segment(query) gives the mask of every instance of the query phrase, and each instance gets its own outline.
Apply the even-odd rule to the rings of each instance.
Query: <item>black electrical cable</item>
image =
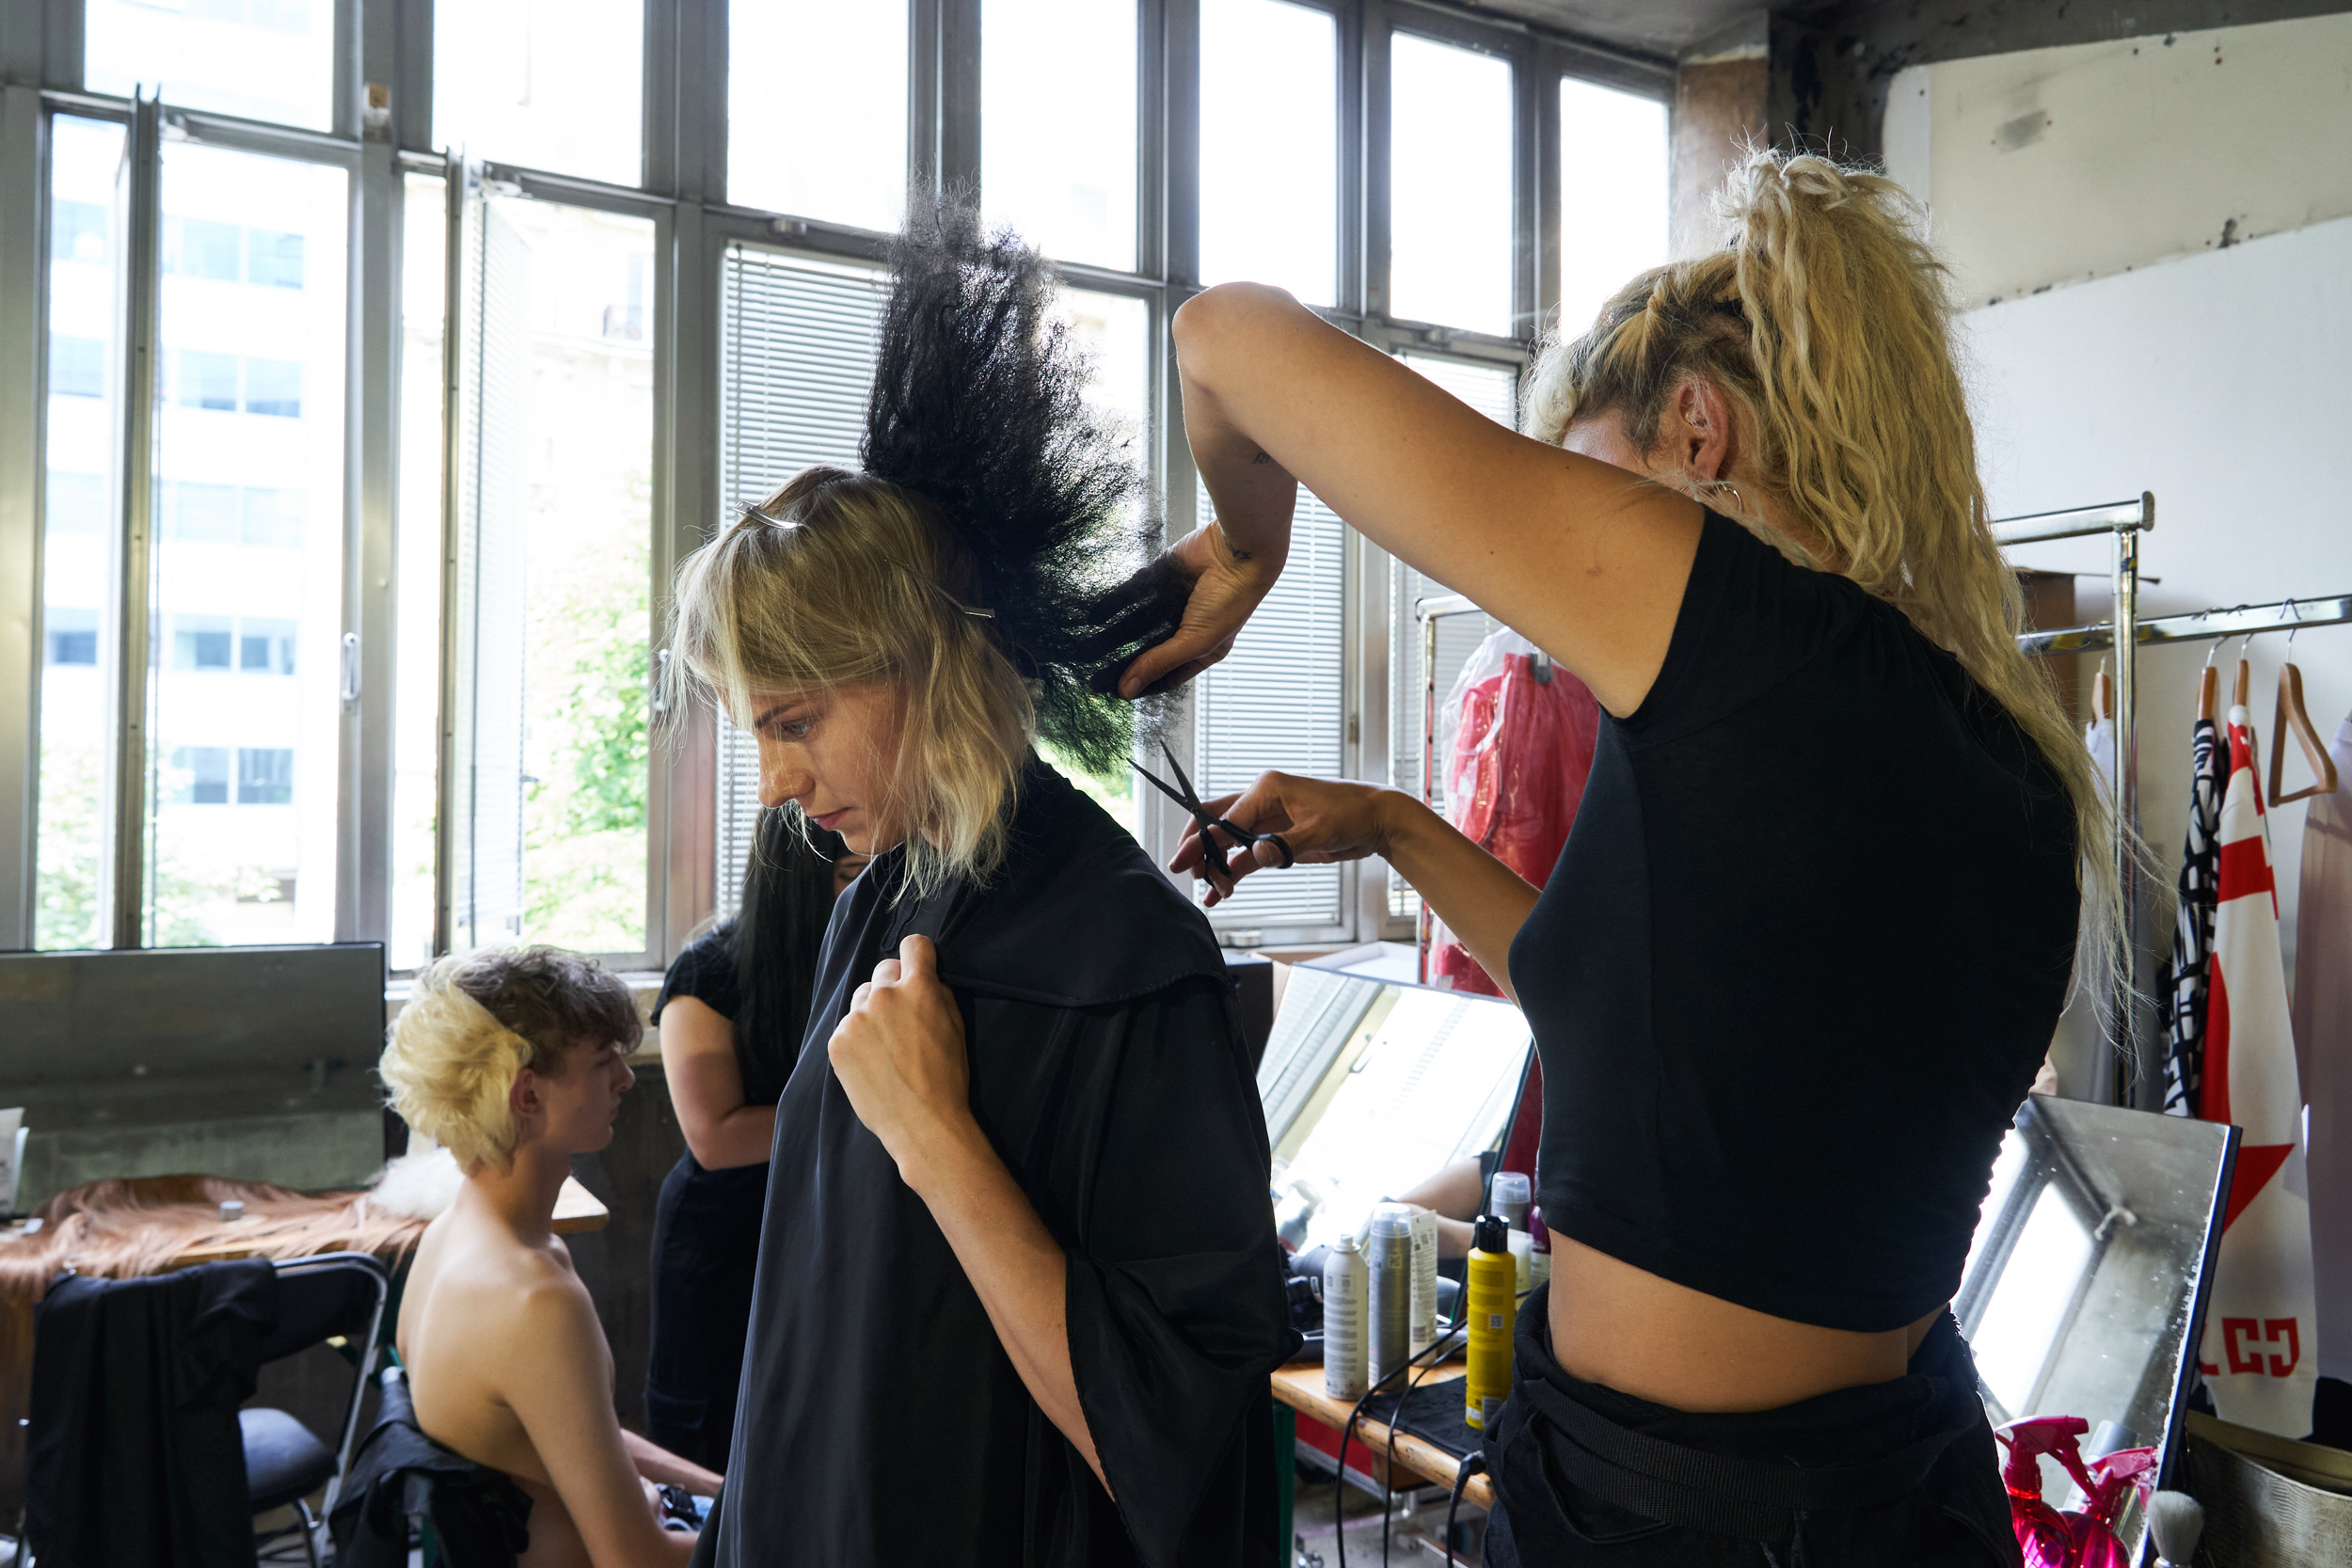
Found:
[[[1486,1472],[1486,1465],[1483,1453],[1473,1453],[1462,1461],[1451,1492],[1445,1529],[1445,1568],[1454,1568],[1454,1544],[1456,1512],[1467,1482],[1475,1475]]]
[[[1440,1355],[1450,1348],[1459,1327],[1451,1324],[1427,1349],[1412,1356],[1369,1387],[1354,1405],[1343,1429],[1334,1482],[1334,1520],[1337,1547],[1337,1568],[1345,1568],[1344,1533],[1341,1515],[1345,1478],[1345,1452],[1355,1425],[1361,1417],[1365,1405],[1393,1380],[1406,1374],[1424,1356]],[[1394,1427],[1391,1422],[1391,1455]],[[1384,1480],[1384,1494],[1391,1489]],[[1384,1508],[1384,1557],[1386,1552]]]

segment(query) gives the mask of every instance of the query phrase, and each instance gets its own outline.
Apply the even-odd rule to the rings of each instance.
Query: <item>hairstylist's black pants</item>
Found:
[[[2021,1561],[1969,1352],[1948,1315],[1932,1326],[1903,1377],[1757,1413],[1695,1414],[1676,1411],[1570,1376],[1549,1351],[1547,1287],[1528,1297],[1518,1317],[1513,1395],[1487,1434],[1485,1455],[1500,1498],[1489,1524],[1485,1562],[1504,1568],[1994,1568]]]

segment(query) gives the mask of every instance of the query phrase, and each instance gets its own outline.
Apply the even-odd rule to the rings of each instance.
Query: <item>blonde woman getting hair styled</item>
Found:
[[[1224,960],[1204,919],[1114,821],[1030,750],[1035,737],[1090,773],[1125,768],[1134,714],[1110,689],[1127,659],[1177,626],[1186,584],[1168,573],[1141,575],[1140,478],[1121,437],[1087,409],[1084,363],[1052,313],[1053,271],[1011,234],[984,235],[969,207],[916,200],[898,246],[859,470],[811,468],[745,513],[679,570],[675,664],[758,740],[762,804],[789,809],[873,860],[836,903],[818,964],[807,1034],[778,1099],[728,1488],[712,1528],[713,1563],[752,1568],[795,1540],[817,1560],[880,1565],[1276,1563],[1271,1466],[1258,1448],[1270,1420],[1267,1376],[1291,1347],[1263,1117]],[[902,1440],[909,1422],[960,1438],[925,1461],[922,1507],[906,1506]]]
[[[1486,1538],[1488,1563],[1999,1564],[2016,1557],[1971,1359],[1948,1311],[2002,1135],[2042,1061],[2068,989],[2085,889],[2078,847],[2106,832],[2088,760],[2050,691],[2015,650],[2019,597],[1994,547],[1950,337],[1945,278],[1898,187],[1815,156],[1756,152],[1728,182],[1729,245],[1633,279],[1587,328],[1549,341],[1526,379],[1523,436],[1501,428],[1272,289],[1231,284],[1188,301],[1174,323],[1188,437],[1217,515],[1162,562],[1194,582],[1182,631],[1128,668],[1131,692],[1214,663],[1279,577],[1299,483],[1381,546],[1531,638],[1591,687],[1608,715],[1571,837],[1542,895],[1411,798],[1363,784],[1269,774],[1219,809],[1246,829],[1283,834],[1299,863],[1384,855],[1524,1007],[1542,1060],[1546,1104],[1535,1194],[1555,1249],[1552,1279],[1519,1313],[1514,1395],[1485,1441],[1501,1499]],[[1175,861],[1229,895],[1190,838]],[[2087,890],[2096,925],[2115,895],[2096,864]],[[1273,853],[1236,856],[1232,876],[1268,875]]]

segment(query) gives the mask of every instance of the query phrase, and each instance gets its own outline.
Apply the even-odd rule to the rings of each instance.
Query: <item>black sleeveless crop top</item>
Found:
[[[2004,709],[1897,610],[1843,578],[1799,567],[1735,523],[1708,515],[1661,673],[1635,713],[1604,721],[1589,782],[1556,871],[1511,947],[1509,971],[1542,1058],[1545,1106],[1536,1190],[1549,1228],[1665,1278],[1767,1314],[1834,1328],[1877,1333],[1915,1322],[1954,1296],[2001,1138],[2043,1058],[2066,995],[2078,920],[2074,817],[2063,784]]]

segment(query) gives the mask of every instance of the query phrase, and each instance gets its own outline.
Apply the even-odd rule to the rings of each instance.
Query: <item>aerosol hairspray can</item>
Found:
[[[1517,1302],[1517,1266],[1508,1249],[1509,1231],[1500,1216],[1483,1215],[1474,1222],[1472,1247],[1468,1259],[1468,1358],[1465,1420],[1470,1427],[1480,1431],[1500,1412],[1510,1392],[1513,1335]]]
[[[1407,1205],[1393,1202],[1376,1205],[1373,1211],[1368,1243],[1369,1301],[1369,1378],[1375,1386],[1404,1366],[1408,1356],[1412,1300],[1411,1211]]]
[[[1497,1172],[1492,1181],[1488,1212],[1503,1219],[1509,1229],[1524,1231],[1528,1228],[1527,1217],[1532,1198],[1532,1180],[1525,1173],[1504,1170]]]
[[[1366,1327],[1369,1284],[1365,1260],[1354,1236],[1342,1236],[1329,1244],[1323,1280],[1324,1338],[1323,1352],[1327,1396],[1351,1402],[1361,1398],[1367,1390]]]
[[[1408,1339],[1411,1354],[1417,1357],[1434,1344],[1437,1331],[1438,1229],[1436,1214],[1426,1210],[1413,1211],[1410,1232],[1411,1290]]]

